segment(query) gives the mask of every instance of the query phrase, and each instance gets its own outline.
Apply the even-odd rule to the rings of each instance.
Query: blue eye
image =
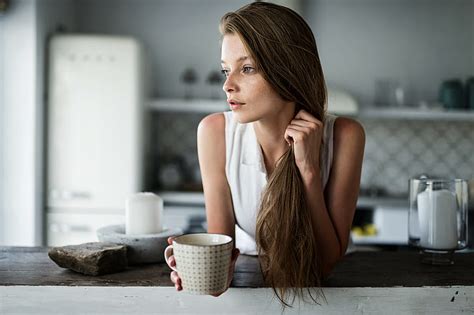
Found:
[[[228,75],[228,70],[222,69],[221,72],[226,78]]]
[[[255,69],[249,66],[244,66],[243,68],[243,72],[246,73],[247,73],[251,72]]]

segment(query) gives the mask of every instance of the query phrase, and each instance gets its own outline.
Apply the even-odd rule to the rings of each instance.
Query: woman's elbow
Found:
[[[345,253],[345,249],[344,251],[344,254],[336,254],[332,257],[323,261],[322,266],[321,273],[322,271],[322,278],[325,279],[330,275],[333,270],[340,260],[344,257]]]

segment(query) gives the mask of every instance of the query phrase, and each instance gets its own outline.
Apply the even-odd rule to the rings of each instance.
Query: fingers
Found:
[[[169,236],[167,240],[168,244],[168,245],[172,245],[173,241],[176,237],[177,236],[170,236],[170,238]]]
[[[304,133],[291,127],[292,128],[288,127],[287,128],[284,136],[286,141],[290,144],[291,144],[303,141]]]
[[[176,266],[176,262],[173,253],[166,261],[167,265],[170,267],[174,267]],[[167,241],[169,245],[172,245],[173,241],[175,237],[176,236],[170,236],[172,237],[168,237]],[[171,250],[172,252],[172,249]]]
[[[307,134],[309,134],[311,130],[309,127],[304,127],[296,125],[290,125],[286,128],[289,129],[290,129]]]
[[[175,288],[177,291],[181,291],[183,289],[181,284],[181,280],[177,272],[176,271],[172,271],[170,274],[170,278],[171,280],[174,284]],[[171,255],[166,262],[170,267],[175,267],[176,265],[176,261],[174,255]],[[167,238],[167,241],[169,245],[172,245],[174,240],[176,237],[177,236],[172,236]]]
[[[290,145],[296,142],[301,142],[304,138],[313,134],[317,135],[322,133],[323,123],[313,117],[314,119],[310,120],[300,119],[296,119],[296,116],[290,123],[285,131],[284,137],[286,142]]]
[[[319,122],[315,122],[298,119],[293,119],[288,126],[298,127],[307,129],[309,131],[320,129],[322,129],[323,125],[323,124]]]
[[[176,271],[172,271],[170,274],[170,279],[174,284],[178,284],[178,283],[180,279],[177,272]]]
[[[297,114],[293,120],[291,120],[287,128],[292,128],[297,131],[303,132],[308,134],[312,132],[322,128],[323,127],[323,123],[304,110],[300,110]]]
[[[240,250],[238,248],[234,248],[232,252],[232,261],[235,262],[240,254]]]
[[[177,266],[176,265],[176,261],[174,257],[174,255],[170,256],[167,262],[168,266],[173,267]]]
[[[288,126],[296,126],[300,127],[311,128],[313,126],[315,126],[315,123],[306,121],[305,120],[297,119],[293,119]]]
[[[313,122],[316,123],[318,122],[321,123],[319,120],[306,111],[305,110],[301,110],[295,115],[295,119],[300,119]]]
[[[226,291],[221,292],[216,294],[210,294],[214,297],[218,297],[224,293]]]
[[[323,128],[323,123],[307,112],[303,110],[300,110],[293,120],[290,122],[289,126],[297,126],[309,128],[308,130],[310,131],[319,129]]]
[[[171,272],[170,277],[171,281],[173,282],[175,287],[177,291],[181,291],[182,289],[181,280],[177,272],[176,271],[172,271],[174,272]]]
[[[221,295],[227,290],[230,285],[232,279],[235,266],[235,264],[240,254],[240,250],[238,248],[234,248],[232,251],[231,260],[231,264],[229,270],[229,281],[226,290],[223,291],[219,293],[213,294],[212,295],[212,296],[217,297]],[[179,291],[183,290],[182,285],[181,279],[176,271],[172,271],[170,274],[170,279],[174,285],[176,290]],[[176,266],[176,261],[174,257],[175,256],[170,256],[167,262],[168,266]],[[172,242],[172,238],[168,238],[168,242]]]
[[[225,292],[226,292],[230,285],[232,281],[235,265],[236,262],[239,255],[240,255],[240,251],[237,247],[232,250],[231,263],[229,267],[229,271],[227,287],[224,291],[218,293],[212,294],[210,295],[214,297],[218,297],[221,295]]]
[[[233,276],[235,265],[237,259],[240,254],[240,250],[237,248],[232,249],[231,263],[229,267],[229,270],[227,286],[225,290],[219,293],[213,294],[211,294],[212,296],[217,297],[223,294],[229,288],[233,278]]]

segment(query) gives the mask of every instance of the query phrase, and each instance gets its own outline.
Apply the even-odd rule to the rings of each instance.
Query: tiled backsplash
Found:
[[[474,122],[434,121],[421,121],[397,119],[390,120],[386,119],[381,120],[360,118],[366,132],[366,144],[361,183],[361,187],[366,188],[376,187],[384,189],[387,193],[395,195],[408,194],[408,179],[419,174],[425,174],[453,178],[474,178]],[[183,188],[199,189],[199,171],[196,146],[196,133],[199,122],[206,114],[186,113],[159,112],[153,113],[151,150],[153,165],[148,184],[154,188],[163,189],[159,179],[160,169],[160,164],[173,164],[178,165],[184,175],[182,180],[187,183],[174,188],[179,189]]]
[[[408,178],[422,174],[450,178],[460,178],[469,179],[474,178],[474,123],[467,121],[463,122],[445,121],[386,120],[360,119],[366,131],[366,144],[361,183],[361,187],[377,187],[384,188],[389,194],[408,194]]]
[[[151,148],[150,152],[152,161],[151,166],[151,173],[147,177],[148,189],[155,190],[201,190],[199,167],[197,155],[197,128],[200,121],[206,114],[195,113],[171,112],[154,112],[152,117],[151,130]],[[179,184],[169,184],[170,168],[178,169],[182,176]]]

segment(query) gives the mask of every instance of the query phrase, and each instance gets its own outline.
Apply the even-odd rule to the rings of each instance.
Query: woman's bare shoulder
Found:
[[[209,115],[208,115],[201,120],[198,127],[198,136],[202,134],[207,135],[222,135],[225,131],[225,120],[224,113],[214,113]]]
[[[351,142],[355,141],[357,143],[364,144],[365,140],[365,132],[363,127],[361,123],[354,119],[346,117],[339,117],[335,120],[334,127],[334,136],[336,141],[340,139],[344,139]]]
[[[214,113],[203,118],[199,124],[197,133],[198,137],[198,154],[201,165],[201,172],[203,173],[216,168],[221,170],[224,168],[226,155],[225,148],[225,118],[223,113]]]

